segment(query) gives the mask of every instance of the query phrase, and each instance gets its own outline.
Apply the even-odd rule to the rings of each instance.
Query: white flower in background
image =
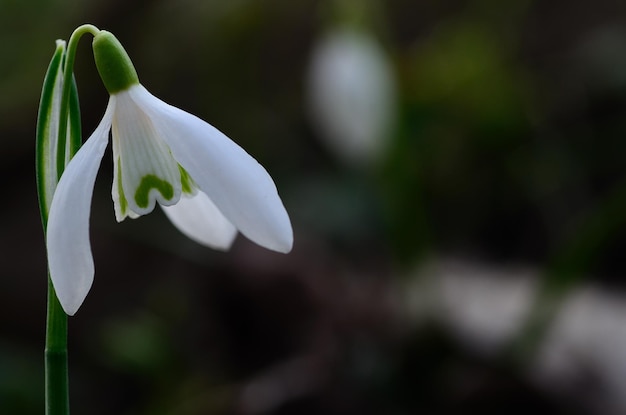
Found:
[[[122,46],[112,34],[102,30],[94,38],[93,47],[97,68],[111,96],[102,121],[68,165],[54,194],[48,220],[47,241],[50,275],[59,300],[67,314],[73,315],[83,302],[93,282],[94,268],[89,239],[90,205],[96,176],[111,133],[113,146],[114,172],[112,193],[117,221],[128,217],[134,218],[151,212],[157,202],[175,226],[192,239],[207,246],[220,249],[229,249],[238,231],[254,242],[271,250],[287,253],[292,249],[293,236],[290,221],[273,181],[265,169],[252,157],[217,129],[195,116],[167,104],[150,94],[139,82],[133,66]]]
[[[319,133],[333,152],[347,162],[359,164],[372,162],[383,154],[390,136],[396,113],[396,88],[393,70],[386,55],[376,40],[366,33],[348,29],[334,30],[326,35],[314,50],[311,63],[308,83],[311,112],[315,126],[319,128]]]

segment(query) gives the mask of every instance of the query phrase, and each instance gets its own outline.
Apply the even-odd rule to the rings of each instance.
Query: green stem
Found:
[[[48,305],[46,327],[45,370],[45,415],[69,415],[68,363],[67,344],[67,316],[63,310],[58,300],[50,278],[48,278]]]
[[[51,280],[48,275],[48,287],[45,356],[45,415],[69,415],[69,389],[67,339],[67,316],[58,300]],[[57,162],[57,176],[60,178],[69,160],[77,151],[81,144],[80,137],[71,138],[69,156],[66,157],[67,134],[69,109],[72,102],[73,68],[77,46],[81,36],[86,33],[96,34],[100,31],[94,25],[83,25],[76,29],[71,35],[65,57],[63,77],[63,87],[59,119]],[[44,230],[47,225],[48,220],[44,219]],[[47,218],[47,212],[41,216]]]

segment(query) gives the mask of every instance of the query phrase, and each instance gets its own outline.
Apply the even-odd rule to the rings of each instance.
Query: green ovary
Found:
[[[114,94],[118,92],[126,90],[132,86],[140,83],[139,82],[136,71],[127,53],[117,38],[109,32],[102,30],[93,38],[93,51],[97,69],[106,88],[110,94]]]
[[[142,178],[141,182],[136,191],[134,197],[135,201],[140,208],[146,208],[149,204],[149,194],[151,189],[155,189],[167,200],[173,199],[174,191],[172,184],[154,175],[147,175]]]

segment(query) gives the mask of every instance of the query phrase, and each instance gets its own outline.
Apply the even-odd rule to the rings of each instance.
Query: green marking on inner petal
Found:
[[[118,169],[117,174],[118,179],[117,182],[119,198],[119,206],[122,214],[125,215],[128,207],[128,203],[125,196],[123,189],[122,182],[121,161],[118,157],[118,161],[117,165]]]
[[[144,208],[148,207],[149,201],[149,193],[151,189],[155,189],[159,191],[162,196],[167,200],[173,199],[174,193],[174,188],[170,183],[154,175],[150,174],[143,177],[140,184],[137,189],[134,196],[135,201],[139,207]]]
[[[193,180],[190,176],[188,172],[179,164],[178,167],[180,172],[182,189],[183,193],[188,194],[193,194],[194,192],[195,185]]]

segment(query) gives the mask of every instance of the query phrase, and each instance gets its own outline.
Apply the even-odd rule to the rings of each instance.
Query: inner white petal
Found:
[[[181,193],[181,177],[177,162],[173,157],[167,145],[157,132],[152,121],[144,111],[128,96],[128,90],[117,94],[117,106],[112,128],[114,167],[113,197],[116,207],[116,216],[119,222],[127,216],[135,217],[149,213],[153,210],[156,202],[165,206],[175,204],[179,200]]]

